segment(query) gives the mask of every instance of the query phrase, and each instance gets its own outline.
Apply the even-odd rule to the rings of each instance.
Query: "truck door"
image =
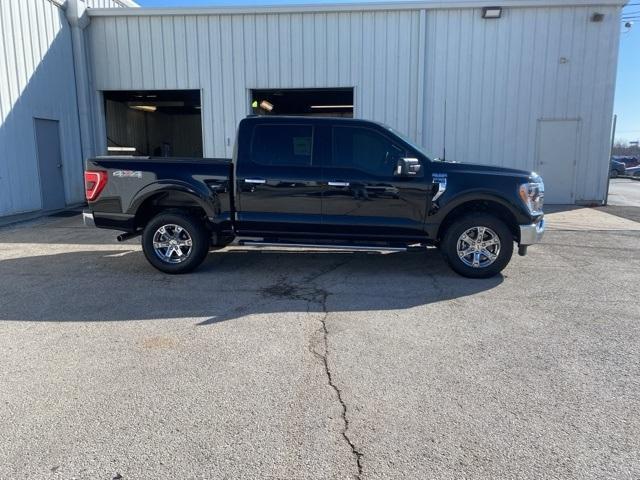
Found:
[[[317,149],[314,145],[314,126],[310,123],[257,123],[252,125],[252,131],[248,129],[239,136],[247,139],[249,144],[240,145],[236,163],[237,221],[238,234],[262,236],[280,233],[300,233],[316,231],[321,221],[321,168],[317,163]]]
[[[393,138],[367,126],[341,126],[333,125],[331,135],[331,151],[323,171],[323,182],[326,186],[323,193],[322,210],[324,231],[340,235],[392,238],[424,237],[425,212],[432,183],[425,180],[425,164],[417,175],[412,177],[398,177],[394,175],[399,157],[419,157]]]

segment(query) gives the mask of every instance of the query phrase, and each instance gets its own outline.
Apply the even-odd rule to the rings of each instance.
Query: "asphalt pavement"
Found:
[[[549,229],[542,244],[530,248],[527,257],[515,257],[501,276],[486,280],[468,280],[451,273],[436,250],[392,254],[246,251],[238,247],[211,253],[201,269],[187,276],[167,276],[152,269],[143,258],[137,238],[118,245],[113,232],[82,228],[79,217],[42,219],[0,229],[0,479],[73,479],[243,478],[249,479],[604,478],[637,479],[640,475],[640,307],[637,297],[640,263],[640,223],[598,209],[566,209],[548,217]]]

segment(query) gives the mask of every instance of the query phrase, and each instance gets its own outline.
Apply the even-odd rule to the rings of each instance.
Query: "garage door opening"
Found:
[[[131,155],[173,157],[203,157],[200,92],[196,90],[163,90],[161,91],[104,91],[108,154],[113,155]]]
[[[253,113],[257,115],[301,115],[310,116],[353,117],[353,88],[339,88],[323,89],[263,89],[251,91],[251,105]]]

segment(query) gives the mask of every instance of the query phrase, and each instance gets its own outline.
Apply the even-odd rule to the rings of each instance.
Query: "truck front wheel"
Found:
[[[440,247],[446,260],[453,270],[463,276],[471,278],[488,278],[494,276],[503,270],[510,261],[513,251],[513,235],[503,221],[489,214],[477,213],[463,216],[453,221],[448,227],[442,239]]]
[[[201,221],[190,215],[179,212],[172,212],[168,213],[161,213],[152,218],[145,227],[142,236],[142,246],[145,256],[151,265],[163,272],[171,274],[187,273],[200,265],[208,253],[210,241],[210,235]]]

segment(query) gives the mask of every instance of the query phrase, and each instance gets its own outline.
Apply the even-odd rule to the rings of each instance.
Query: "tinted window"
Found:
[[[279,166],[310,166],[312,162],[312,127],[300,125],[257,125],[254,130],[251,149],[252,161],[259,164]]]
[[[333,127],[333,166],[357,169],[376,176],[385,177],[392,177],[397,164],[397,160],[404,155],[404,150],[394,144],[382,135],[371,129],[356,127]]]

